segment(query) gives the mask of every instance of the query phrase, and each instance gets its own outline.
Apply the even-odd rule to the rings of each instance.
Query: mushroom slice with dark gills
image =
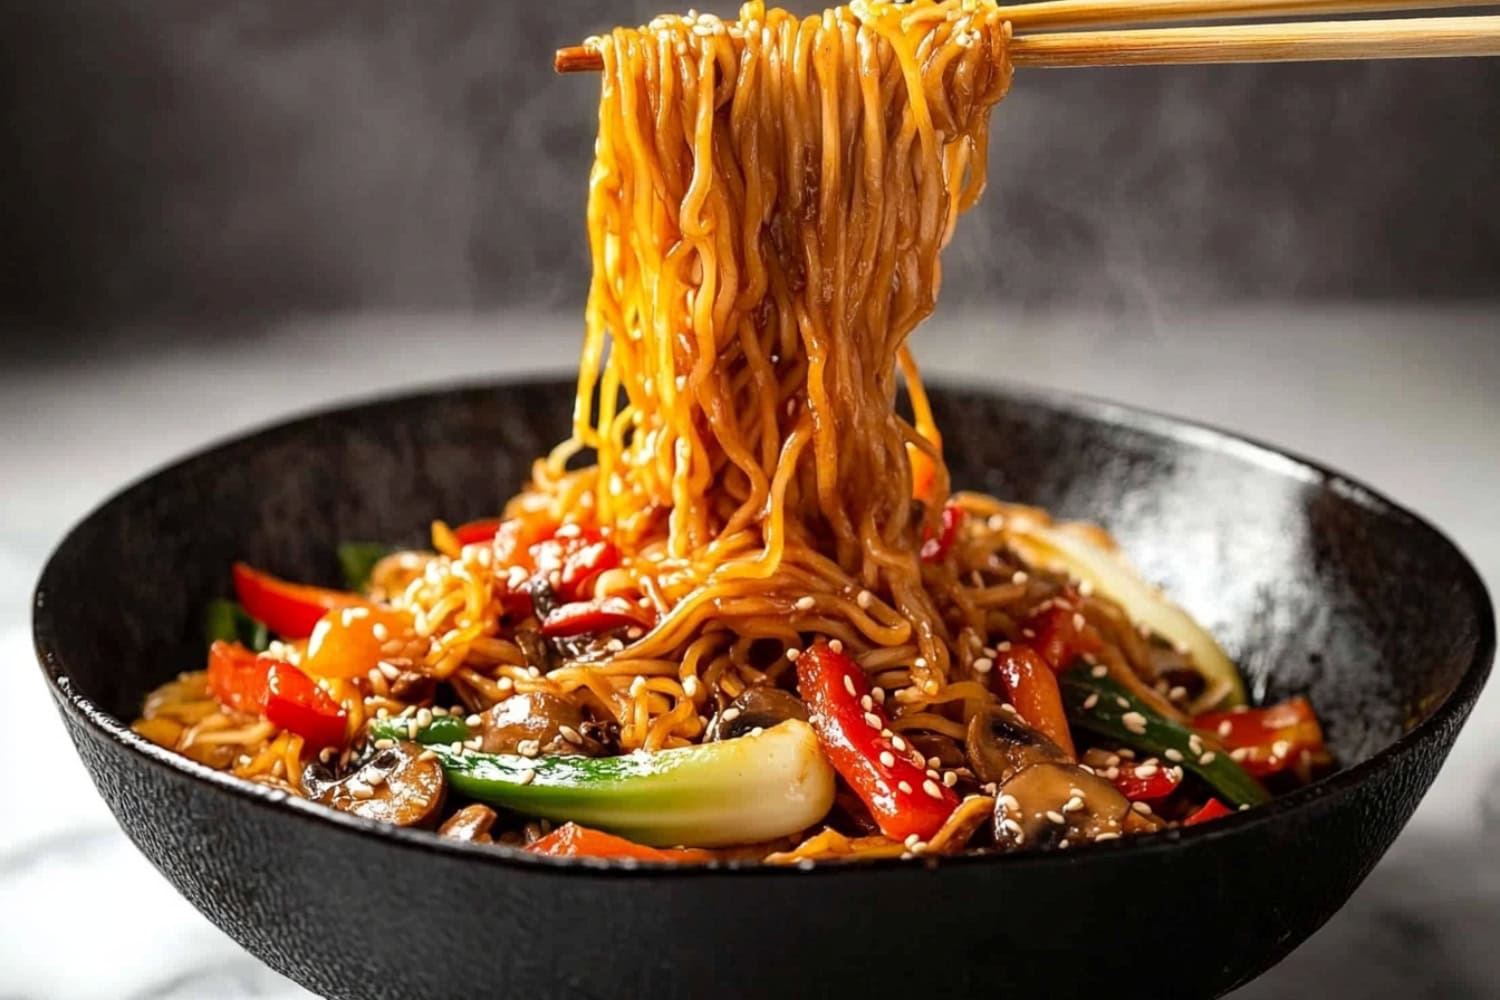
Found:
[[[599,756],[606,754],[609,748],[587,734],[591,731],[579,706],[567,698],[544,692],[531,692],[514,695],[488,709],[482,716],[480,749],[488,753],[516,753],[526,756],[553,755],[576,755]]]
[[[996,843],[1003,848],[1046,849],[1074,847],[1093,841],[1120,837],[1130,810],[1130,803],[1111,783],[1076,765],[1058,761],[1033,764],[1020,771],[998,788],[995,802],[994,831]]]
[[[1014,712],[997,708],[977,713],[970,721],[965,743],[969,766],[982,783],[1003,784],[1027,768],[1040,763],[1071,763],[1068,755],[1048,737],[1025,724]]]
[[[446,796],[447,784],[441,764],[419,744],[402,742],[378,751],[354,771],[342,777],[335,777],[325,766],[314,762],[304,772],[304,787],[312,800],[339,810],[399,826],[430,826],[437,820]]]
[[[755,729],[769,729],[789,719],[808,721],[807,705],[789,692],[777,688],[761,686],[747,688],[728,706],[715,716],[708,729],[707,740],[726,740],[748,735]]]

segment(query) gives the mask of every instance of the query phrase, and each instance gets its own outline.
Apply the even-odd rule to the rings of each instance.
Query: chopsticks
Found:
[[[1167,21],[1382,10],[1408,10],[1487,5],[1476,0],[1163,0],[1048,0],[1000,8],[1017,31],[1010,50],[1015,66],[1062,67],[1449,57],[1500,55],[1500,16],[1397,18],[1355,21],[1299,22],[1037,33],[1024,33],[1034,27],[1068,28]],[[588,45],[558,49],[554,65],[558,73],[601,71],[602,55]]]

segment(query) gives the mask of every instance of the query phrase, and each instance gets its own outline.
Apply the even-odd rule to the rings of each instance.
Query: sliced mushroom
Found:
[[[1107,781],[1075,765],[1059,762],[1044,762],[1025,768],[1001,786],[996,797],[994,816],[994,833],[997,844],[1004,848],[1046,849],[1071,847],[1102,838],[1109,839],[1120,836],[1131,810],[1129,801]]]
[[[808,720],[807,707],[800,699],[786,691],[772,687],[751,687],[744,691],[709,724],[708,738],[712,740],[725,740],[747,735],[756,729],[768,729],[788,719]]]
[[[966,751],[971,768],[982,783],[1002,784],[1032,765],[1048,762],[1067,762],[1067,755],[1050,738],[1026,725],[1016,714],[997,708],[986,712],[980,712],[971,719],[966,740]]]
[[[438,832],[442,835],[455,839],[468,842],[488,844],[493,842],[490,831],[497,819],[495,811],[487,806],[476,803],[464,807],[443,823]]]
[[[447,784],[441,764],[418,744],[402,742],[377,752],[353,773],[337,778],[324,766],[314,762],[304,771],[303,782],[310,798],[332,808],[399,826],[429,826],[435,822],[445,799]]]
[[[520,753],[532,756],[543,754],[578,754],[599,757],[607,752],[607,747],[591,737],[581,709],[571,700],[544,691],[515,695],[493,706],[483,714],[481,729],[482,750],[492,753]]]

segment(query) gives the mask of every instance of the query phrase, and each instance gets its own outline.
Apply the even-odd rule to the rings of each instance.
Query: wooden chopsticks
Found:
[[[1035,28],[1077,28],[1184,21],[1480,6],[1492,6],[1480,0],[1048,0],[999,7],[1016,30],[1010,52],[1016,66],[1064,67],[1204,63],[1241,63],[1326,60],[1500,56],[1500,16],[1397,18],[1354,21],[1299,22],[1034,33]],[[558,50],[554,66],[558,73],[602,71],[602,57],[593,47],[575,46]]]

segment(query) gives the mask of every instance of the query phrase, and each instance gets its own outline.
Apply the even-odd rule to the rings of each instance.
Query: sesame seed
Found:
[[[981,674],[987,674],[993,669],[994,663],[992,659],[988,657],[979,657],[973,661],[972,666],[975,672]]]
[[[1093,667],[1090,671],[1091,676],[1095,678],[1103,678],[1107,676],[1108,672],[1108,668],[1101,664]]]
[[[912,794],[912,786],[907,782],[903,780],[898,782],[897,786],[900,791],[906,794]]]
[[[1080,797],[1074,794],[1062,807],[1062,812],[1067,813],[1082,810],[1085,806],[1085,801]]]
[[[420,726],[414,717],[408,721],[406,732],[409,740],[415,740],[419,732]]]
[[[1009,811],[1017,812],[1020,811],[1020,804],[1018,798],[1008,793],[999,796],[998,801]]]
[[[1212,763],[1217,757],[1216,753],[1212,751],[1207,751],[1199,757],[1199,764],[1206,766]]]
[[[1083,708],[1086,710],[1091,710],[1098,704],[1099,696],[1097,693],[1090,693],[1083,703]]]
[[[379,642],[386,642],[389,638],[389,630],[385,624],[377,621],[372,627],[371,632],[372,636]]]
[[[800,598],[796,601],[794,606],[796,610],[803,611],[812,610],[815,606],[816,602],[814,598],[810,596],[805,596]]]
[[[361,800],[368,799],[374,796],[374,788],[370,785],[356,778],[351,778],[345,784],[347,791],[354,797]]]
[[[894,766],[896,759],[894,755],[889,751],[882,751],[879,757],[880,762],[883,766],[890,767]]]
[[[844,648],[843,643],[838,639],[833,639],[828,644],[830,649],[836,653],[842,653]]]
[[[1128,748],[1120,748],[1116,751],[1116,755],[1120,758],[1128,760],[1133,760],[1137,757],[1135,751]]]
[[[1178,685],[1170,688],[1168,692],[1168,698],[1174,702],[1184,700],[1187,696],[1187,691],[1185,687]]]
[[[927,778],[934,780],[940,780],[941,776],[938,770],[934,768],[929,768],[924,771]]]
[[[904,845],[909,849],[915,848],[913,847],[921,841],[920,835],[913,833],[905,837]]]
[[[923,789],[926,794],[935,799],[941,800],[943,797],[942,790],[938,783],[931,778],[923,782]]]
[[[560,736],[568,742],[575,745],[581,745],[583,741],[581,736],[575,729],[570,726],[564,725],[559,725],[558,730]]]
[[[431,749],[425,749],[416,757],[420,761],[428,761],[436,759],[436,755]]]
[[[373,745],[376,750],[383,750],[391,748],[396,745],[396,741],[386,738],[382,739],[376,740]]]
[[[1045,813],[1045,817],[1051,822],[1057,825],[1066,825],[1066,819],[1063,814],[1055,810],[1049,810]]]
[[[899,736],[891,737],[893,747],[899,752],[905,752],[907,749],[907,745],[903,739]]]
[[[1188,741],[1189,750],[1196,755],[1202,755],[1204,748],[1201,739],[1197,734],[1191,734]]]
[[[1249,757],[1249,748],[1236,748],[1230,752],[1231,759],[1237,762],[1242,762]]]
[[[1075,612],[1072,617],[1072,623],[1075,630],[1081,631],[1085,628],[1086,622],[1085,616],[1080,612]]]
[[[738,708],[731,707],[724,710],[721,714],[721,720],[725,722],[731,722],[740,716],[741,712]]]
[[[483,721],[482,716],[476,713],[468,715],[465,719],[466,725],[473,726],[481,725]]]
[[[400,669],[393,664],[386,661],[380,661],[377,668],[382,676],[388,680],[395,680],[400,674]]]
[[[682,684],[685,695],[690,698],[696,698],[701,689],[700,682],[696,676],[689,676]]]
[[[846,673],[843,678],[843,685],[848,694],[852,697],[856,696],[857,692],[852,677]]]
[[[787,648],[785,655],[787,660],[791,662],[796,662],[800,655],[800,651],[795,648]]]
[[[1230,736],[1233,730],[1233,724],[1228,720],[1222,720],[1217,728],[1217,732],[1220,738],[1226,738]]]
[[[1029,580],[1029,576],[1024,570],[1016,570],[1011,579],[1013,584],[1020,585],[1026,584]]]
[[[516,783],[520,785],[526,785],[531,783],[536,777],[536,772],[532,769],[526,769],[519,772],[516,777]]]
[[[1138,766],[1134,769],[1135,776],[1142,778],[1150,778],[1156,776],[1159,771],[1159,766],[1153,763],[1146,763]]]
[[[1131,807],[1133,811],[1143,816],[1149,816],[1153,814],[1151,806],[1147,803],[1138,801],[1132,803]]]
[[[925,669],[928,665],[928,661],[923,656],[919,656],[913,659],[913,667],[917,669]]]
[[[949,788],[955,787],[959,779],[958,774],[954,771],[947,771],[943,773],[942,780],[943,784]]]
[[[1121,834],[1107,831],[1097,834],[1094,838],[1094,842],[1104,842],[1119,839]]]
[[[431,710],[432,715],[435,717],[446,717],[449,713],[448,709],[441,706],[434,706]]]
[[[1122,696],[1117,696],[1115,699],[1116,704],[1119,708],[1128,709],[1130,704],[1128,700]]]
[[[1141,713],[1132,711],[1121,716],[1121,722],[1127,730],[1138,735],[1145,733],[1147,728],[1147,720]]]
[[[860,697],[860,704],[863,710],[868,711],[872,711],[874,706],[873,698],[867,694]]]
[[[875,703],[883,705],[886,698],[886,693],[884,689],[880,687],[873,687],[871,693],[871,695]]]
[[[872,604],[874,600],[874,595],[868,590],[861,590],[856,596],[856,605],[862,609],[868,609]]]
[[[1166,759],[1175,763],[1180,763],[1184,758],[1182,753],[1174,748],[1168,748],[1164,754]]]
[[[415,719],[416,725],[420,728],[426,728],[431,724],[433,717],[431,710],[424,707],[419,709],[416,714]]]
[[[1080,596],[1087,598],[1091,596],[1094,592],[1094,586],[1089,580],[1080,580],[1077,586],[1077,590]]]
[[[864,715],[864,721],[873,729],[880,731],[883,727],[883,723],[880,717],[872,712],[866,712]]]
[[[1272,744],[1272,753],[1275,757],[1284,758],[1289,755],[1291,748],[1291,744],[1285,740],[1279,740]]]
[[[928,768],[937,769],[941,767],[941,758],[934,756],[930,756],[926,761]]]

